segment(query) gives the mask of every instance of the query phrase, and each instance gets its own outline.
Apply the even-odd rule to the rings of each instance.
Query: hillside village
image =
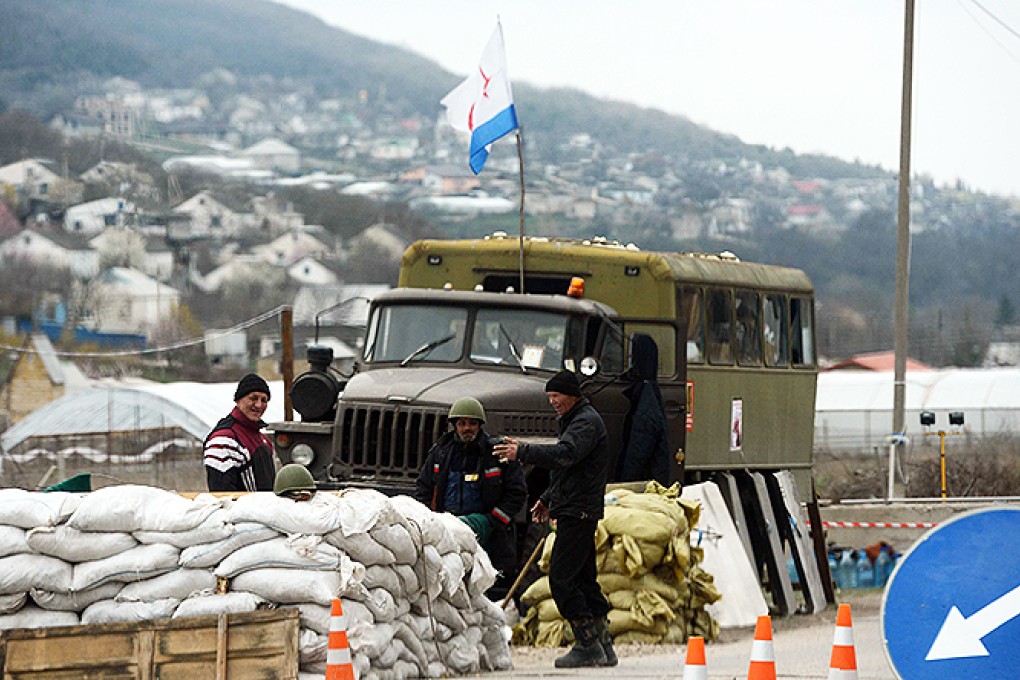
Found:
[[[41,267],[67,278],[67,285],[34,292],[30,309],[5,310],[0,330],[7,338],[28,332],[45,333],[51,342],[71,340],[102,348],[151,347],[213,329],[205,348],[210,366],[244,365],[279,350],[279,333],[275,329],[228,339],[217,332],[284,304],[294,305],[296,324],[307,337],[319,311],[352,297],[368,297],[394,283],[400,255],[413,238],[444,231],[475,236],[489,232],[470,223],[515,225],[519,198],[516,151],[512,138],[499,143],[482,175],[472,175],[464,160],[466,145],[441,119],[391,112],[384,101],[362,92],[357,100],[317,99],[311,91],[286,89],[283,83],[241,83],[229,72],[217,68],[191,89],[149,90],[122,78],[113,78],[48,123],[68,140],[129,144],[162,160],[158,172],[145,172],[138,164],[104,159],[74,176],[62,158],[0,158],[0,262],[11,273],[21,266]],[[579,131],[552,149],[525,145],[527,220],[548,235],[605,236],[657,248],[677,249],[700,241],[735,248],[768,234],[787,231],[814,235],[847,231],[868,211],[895,209],[897,185],[893,176],[837,178],[795,177],[785,168],[748,160],[680,161],[654,153],[610,149],[586,131]],[[921,177],[912,184],[913,230],[921,233],[967,223],[987,213],[1016,215],[1004,199],[940,188]],[[294,188],[363,200],[379,207],[377,217],[346,238],[320,224],[313,224],[282,195]],[[338,356],[353,356],[362,319],[348,312],[332,330]],[[425,230],[388,218],[386,206],[401,205],[422,218]],[[375,278],[364,276],[366,260]]]

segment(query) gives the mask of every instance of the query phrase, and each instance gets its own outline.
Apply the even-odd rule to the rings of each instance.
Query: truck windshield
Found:
[[[530,310],[488,309],[478,309],[476,316],[472,340],[470,357],[473,362],[484,364],[500,364],[552,370],[559,370],[562,366],[567,324],[567,317],[560,314]]]
[[[364,356],[365,360],[371,362],[398,361],[406,364],[416,361],[455,362],[462,356],[468,315],[468,311],[463,308],[443,306],[393,305],[379,308],[372,314],[367,335]]]

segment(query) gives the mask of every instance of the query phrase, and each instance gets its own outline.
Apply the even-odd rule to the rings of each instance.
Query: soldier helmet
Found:
[[[464,397],[455,401],[450,408],[448,416],[448,420],[452,422],[459,418],[469,418],[477,420],[484,423],[486,419],[485,411],[481,403],[476,399],[472,397]]]
[[[292,463],[283,466],[276,475],[274,483],[273,492],[277,495],[283,495],[288,492],[299,491],[307,491],[316,492],[316,487],[315,482],[311,474],[305,466],[296,463]]]

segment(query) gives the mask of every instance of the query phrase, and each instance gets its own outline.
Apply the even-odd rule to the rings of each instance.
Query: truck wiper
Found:
[[[452,340],[456,337],[456,333],[452,333],[444,337],[428,342],[417,348],[401,361],[400,365],[405,366],[415,358],[423,354],[427,354],[438,347]]]
[[[519,351],[514,341],[501,323],[498,326],[499,330],[507,341],[511,354],[517,362],[523,373],[528,373]]]

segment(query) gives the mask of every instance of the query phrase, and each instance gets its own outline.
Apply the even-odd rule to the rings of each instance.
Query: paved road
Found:
[[[562,670],[553,668],[553,659],[565,650],[513,648],[515,669],[511,671],[485,674],[484,678],[516,678],[591,677],[675,679],[682,678],[685,648],[680,646],[656,645],[642,646],[635,645],[619,647],[620,665],[611,669]],[[826,680],[834,635],[835,607],[830,607],[822,614],[811,616],[797,616],[774,620],[774,645],[778,680]],[[840,602],[850,602],[852,608],[859,680],[895,680],[896,676],[889,665],[884,652],[879,618],[881,598],[881,590],[840,593]],[[706,651],[709,680],[730,680],[746,677],[754,629],[724,631],[720,640],[709,644]]]

